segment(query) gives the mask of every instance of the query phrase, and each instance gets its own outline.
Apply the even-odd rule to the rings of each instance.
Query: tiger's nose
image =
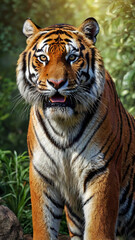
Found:
[[[62,79],[58,80],[52,79],[47,79],[47,83],[51,86],[56,89],[58,89],[64,86],[65,85],[67,85],[67,79]]]

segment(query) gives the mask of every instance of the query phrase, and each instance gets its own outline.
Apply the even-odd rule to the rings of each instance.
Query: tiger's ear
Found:
[[[96,37],[99,32],[99,27],[98,23],[95,19],[91,17],[92,18],[87,18],[81,25],[78,30],[83,33],[84,33],[86,37],[93,41],[94,45],[96,42]]]
[[[39,27],[35,24],[29,19],[28,19],[24,22],[23,29],[23,33],[27,38],[28,36],[28,38],[33,36],[34,35],[39,31],[40,27]]]

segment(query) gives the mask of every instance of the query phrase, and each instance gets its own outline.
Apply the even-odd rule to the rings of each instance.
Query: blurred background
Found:
[[[82,0],[29,0],[1,0],[0,3],[0,149],[5,150],[16,150],[19,154],[26,150],[27,150],[26,141],[29,113],[29,107],[20,99],[16,84],[16,64],[19,54],[25,49],[25,37],[22,33],[22,27],[26,18],[30,18],[39,26],[43,27],[57,23],[67,23],[78,26],[88,17],[95,17],[99,23],[100,27],[100,33],[98,36],[96,45],[104,59],[106,69],[110,72],[116,84],[118,94],[127,110],[135,116],[135,40],[135,0]]]

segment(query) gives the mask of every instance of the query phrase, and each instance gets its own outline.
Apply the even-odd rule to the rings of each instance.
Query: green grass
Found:
[[[59,233],[62,234],[68,235],[69,234],[68,231],[66,220],[65,214],[63,212],[63,215],[62,220],[60,225],[60,229]]]
[[[31,204],[30,199],[29,178],[29,159],[26,153],[19,155],[18,156],[16,152],[12,153],[11,151],[4,151],[0,150],[0,180],[1,178],[0,185],[0,204],[3,204],[9,207],[15,214],[18,218],[23,229],[24,233],[32,233],[32,223]]]

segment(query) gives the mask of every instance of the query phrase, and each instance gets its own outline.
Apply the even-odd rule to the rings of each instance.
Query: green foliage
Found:
[[[68,235],[69,234],[67,226],[65,214],[63,212],[62,221],[61,219],[60,229],[59,233],[62,234]]]
[[[16,86],[14,82],[10,80],[10,78],[9,77],[5,78],[1,76],[0,82],[1,80],[0,99],[0,134],[1,136],[0,141],[0,145],[3,149],[4,150],[9,149],[14,150],[16,145],[17,147],[18,145],[17,149],[20,153],[27,149],[26,147],[26,143],[27,123],[26,112],[24,106],[24,104],[21,104],[22,101],[20,97],[14,97],[17,96]]]
[[[134,22],[135,16],[135,7],[134,0],[128,0],[130,1],[122,0],[116,0],[102,1],[102,4],[97,0],[97,5],[105,9],[106,13],[105,17],[100,15],[101,19],[100,21],[101,29],[101,33],[100,37],[99,46],[101,52],[104,59],[105,65],[107,69],[111,74],[116,84],[117,90],[121,100],[128,111],[134,115],[135,115],[135,54],[134,56],[135,48],[134,40],[135,32]]]
[[[0,150],[0,180],[1,178],[0,187],[0,204],[4,204],[6,205],[15,213],[19,220],[23,228],[24,232],[24,233],[28,233],[32,232],[31,208],[30,198],[29,179],[29,159],[25,152],[21,155],[17,155],[17,153],[16,152],[12,153],[11,151],[4,151]]]

